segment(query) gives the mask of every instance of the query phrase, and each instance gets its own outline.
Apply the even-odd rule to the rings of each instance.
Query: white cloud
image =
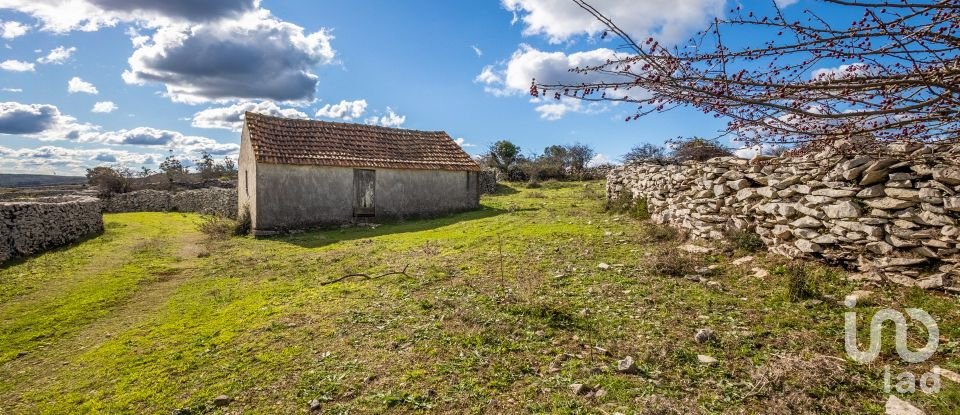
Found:
[[[91,149],[66,148],[54,146],[43,146],[35,148],[22,148],[16,149],[0,146],[0,170],[5,172],[24,173],[51,172],[51,173],[80,175],[84,174],[86,168],[104,165],[120,164],[129,166],[152,165],[158,160],[162,158],[161,154],[140,153],[106,148]]]
[[[476,147],[476,145],[475,144],[467,143],[463,137],[459,137],[454,140],[460,147],[465,148]]]
[[[317,110],[315,116],[321,118],[340,119],[348,121],[361,117],[367,108],[367,102],[363,99],[351,101],[343,100],[336,104],[327,104]]]
[[[364,120],[366,124],[377,125],[396,128],[400,127],[404,124],[406,117],[396,114],[390,107],[386,107],[386,114],[379,117],[375,115],[367,118]]]
[[[498,96],[514,94],[528,94],[534,78],[538,83],[553,84],[570,84],[591,83],[605,81],[610,82],[621,81],[625,79],[611,75],[594,73],[584,74],[569,71],[578,67],[603,65],[610,59],[628,57],[629,55],[618,54],[612,50],[604,48],[567,54],[563,52],[545,52],[522,43],[505,64],[484,67],[480,74],[475,78],[475,82],[483,83],[487,92]]]
[[[103,27],[111,27],[121,22],[140,22],[152,27],[175,23],[190,22],[199,23],[237,17],[240,14],[254,10],[259,7],[259,0],[220,0],[212,1],[180,0],[0,0],[0,8],[12,9],[32,16],[41,23],[41,30],[56,33],[63,33],[71,31],[95,31]]]
[[[692,32],[703,28],[710,17],[722,15],[725,0],[654,0],[632,1],[610,0],[591,0],[590,4],[637,40],[654,35],[661,43],[670,44],[683,40]],[[524,25],[523,35],[544,35],[552,43],[563,43],[576,36],[584,35],[591,36],[599,34],[608,28],[572,1],[558,0],[502,0],[503,7],[514,13],[514,21],[518,16]]]
[[[123,73],[123,79],[130,84],[160,83],[165,86],[167,96],[176,102],[193,104],[213,101],[222,102],[237,99],[269,99],[277,101],[308,101],[313,100],[319,77],[310,72],[315,65],[332,63],[336,53],[331,46],[332,35],[325,29],[306,34],[302,27],[276,19],[265,9],[238,17],[200,25],[177,25],[160,27],[128,60],[130,68]]]
[[[131,129],[124,129],[116,131],[100,132],[94,132],[80,135],[78,142],[97,143],[115,145],[130,145],[152,147],[163,147],[187,154],[199,154],[202,150],[215,155],[226,155],[236,153],[239,149],[239,145],[234,143],[219,143],[212,139],[200,136],[188,136],[176,131],[166,130],[149,127],[139,127]]]
[[[29,26],[17,21],[6,21],[1,23],[0,24],[0,37],[7,40],[12,40],[27,33],[30,28]]]
[[[34,63],[25,62],[17,60],[6,60],[0,63],[0,69],[8,71],[19,72],[30,72],[34,71],[35,67]]]
[[[97,113],[111,113],[119,108],[111,101],[104,101],[102,102],[96,102],[93,107],[91,111]]]
[[[798,3],[800,0],[775,0],[777,6],[782,7],[780,8],[785,8],[791,5]]]
[[[68,92],[72,94],[73,93],[77,93],[98,94],[97,88],[92,84],[88,82],[84,81],[78,77],[72,77],[68,82]]]
[[[603,112],[607,109],[606,105],[598,102],[593,102],[585,103],[585,101],[568,97],[561,97],[560,101],[552,98],[533,98],[530,102],[539,104],[534,109],[539,113],[541,118],[552,121],[559,120],[569,113],[595,114]]]
[[[601,153],[597,153],[587,162],[587,167],[596,167],[602,165],[608,164],[612,164],[612,161],[605,155]]]
[[[75,118],[62,114],[56,106],[41,104],[24,104],[16,102],[0,102],[0,134],[21,135],[32,137],[42,140],[62,140],[79,138],[81,133],[92,131],[98,128],[88,124],[79,124]]]
[[[875,70],[871,70],[869,65],[862,63],[855,63],[851,64],[844,64],[837,67],[815,69],[811,74],[811,79],[817,81],[837,80],[854,78],[871,74]]]
[[[60,46],[56,48],[51,50],[46,56],[38,58],[36,62],[43,64],[61,64],[65,63],[67,59],[69,59],[76,50],[76,48],[74,47],[65,48],[64,46]]]
[[[483,53],[481,49],[475,45],[471,45],[471,47],[475,54],[479,57],[483,55]]]
[[[23,92],[23,89],[19,88],[2,88],[0,91],[12,93],[16,93]]]
[[[306,114],[293,108],[282,108],[270,101],[256,102],[251,102],[241,102],[230,106],[217,108],[210,108],[197,112],[192,119],[192,127],[205,128],[226,129],[236,131],[242,131],[244,112],[252,112],[265,115],[289,118],[298,118],[305,119],[310,117]]]

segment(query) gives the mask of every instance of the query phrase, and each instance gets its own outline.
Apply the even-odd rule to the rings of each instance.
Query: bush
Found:
[[[654,224],[650,223],[642,228],[642,234],[644,242],[662,242],[675,240],[679,235],[678,231],[673,226]]]
[[[234,235],[240,236],[249,234],[252,226],[251,219],[248,208],[244,207],[239,213],[236,221],[236,225],[234,229]]]
[[[815,297],[816,294],[811,283],[808,267],[803,262],[797,261],[793,261],[787,264],[779,266],[774,270],[774,274],[786,275],[788,282],[787,286],[789,299],[792,302],[798,302]]]
[[[234,234],[237,226],[235,221],[219,215],[207,215],[202,218],[200,223],[197,226],[198,230],[210,237],[217,240],[227,239]]]
[[[630,199],[622,195],[619,198],[607,201],[606,210],[610,212],[626,214],[636,219],[645,220],[650,218],[647,202],[645,198]]]
[[[734,231],[728,234],[728,238],[736,248],[750,252],[754,252],[762,250],[766,246],[759,235],[754,232],[748,231]]]
[[[675,277],[681,277],[696,273],[696,268],[703,265],[702,259],[684,251],[679,251],[674,248],[656,250],[650,258],[648,262],[648,267],[651,272],[659,275]]]
[[[540,181],[535,178],[531,177],[529,181],[527,182],[526,187],[532,189],[536,188],[540,188],[541,186]]]
[[[117,169],[109,167],[96,167],[92,169],[87,169],[86,177],[89,184],[98,188],[100,196],[109,196],[113,194],[122,193],[129,191],[130,184],[128,178],[126,169]]]

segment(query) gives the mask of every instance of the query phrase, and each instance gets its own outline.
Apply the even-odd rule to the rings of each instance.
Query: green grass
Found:
[[[935,364],[959,371],[960,314],[955,297],[894,287],[877,290],[877,304],[858,308],[861,321],[881,307],[921,307],[940,321],[941,350],[931,361],[914,365],[899,363],[888,336],[881,359],[866,367],[847,361],[843,348],[843,307],[835,302],[858,287],[833,268],[809,267],[809,286],[823,302],[789,302],[788,277],[779,272],[758,280],[748,268],[759,265],[775,271],[778,260],[761,256],[747,267],[732,267],[733,247],[704,260],[720,266],[709,282],[650,274],[650,255],[678,243],[640,219],[605,212],[602,183],[547,183],[535,191],[512,185],[483,198],[481,210],[433,219],[384,224],[378,227],[313,232],[266,239],[209,239],[196,229],[202,218],[194,215],[141,213],[106,215],[106,233],[81,243],[11,264],[0,271],[0,413],[210,413],[306,413],[310,400],[320,400],[323,413],[441,412],[446,413],[767,413],[772,412],[883,413],[883,365],[919,373]],[[960,411],[960,390],[945,379],[941,394],[901,396],[934,414]],[[406,268],[408,274],[321,284],[352,272],[375,275]],[[584,383],[607,392],[603,397],[572,396],[568,384]],[[711,327],[719,334],[717,343],[697,344],[692,337],[700,327]],[[638,374],[617,374],[616,360],[628,355],[637,359]],[[222,393],[235,399],[227,407],[215,409],[211,400]],[[699,364],[698,353],[718,358],[716,366]]]

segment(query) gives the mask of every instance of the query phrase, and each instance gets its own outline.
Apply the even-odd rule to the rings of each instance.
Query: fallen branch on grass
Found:
[[[410,264],[406,264],[402,270],[398,271],[393,271],[381,274],[375,276],[371,276],[367,274],[360,273],[352,274],[345,275],[331,280],[319,283],[321,285],[327,285],[337,283],[352,277],[363,277],[364,280],[372,280],[392,275],[402,275],[411,278],[406,272]]]

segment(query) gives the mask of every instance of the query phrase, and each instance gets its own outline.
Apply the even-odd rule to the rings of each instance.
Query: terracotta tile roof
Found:
[[[272,117],[250,112],[245,115],[245,127],[248,131],[254,154],[258,162],[273,164],[311,165],[328,166],[471,171],[480,171],[479,165],[443,131],[431,132],[382,127],[369,125]]]

